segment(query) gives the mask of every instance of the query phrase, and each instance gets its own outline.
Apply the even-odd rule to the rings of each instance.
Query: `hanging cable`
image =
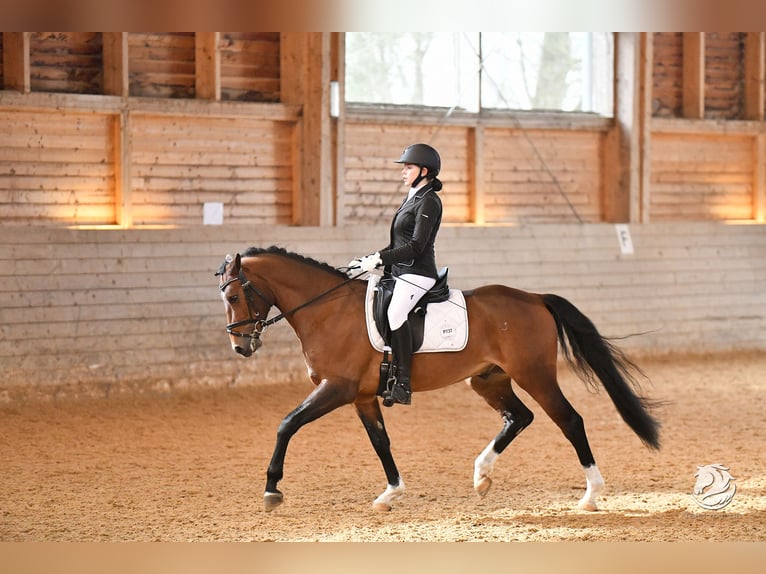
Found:
[[[529,133],[518,117],[511,115],[511,120],[515,127],[522,135],[550,180],[569,208],[579,223],[585,223],[545,159]],[[498,84],[486,68],[481,46],[481,33],[479,33],[479,47],[473,45],[469,36],[464,31],[463,35],[466,40],[466,44],[471,48],[478,61],[479,98],[479,110],[477,118],[481,116],[482,111],[481,100],[482,78],[486,76],[493,86],[497,94],[504,104],[506,108],[511,109],[510,105]],[[439,134],[449,118],[457,107],[454,103],[440,118],[435,129],[426,142],[435,147]],[[379,223],[384,217],[388,218],[389,203],[394,203],[393,199],[400,193],[401,184],[397,184],[390,195],[386,199],[385,204],[374,218],[374,224]]]
[[[557,178],[546,162],[541,153],[529,134],[527,129],[524,127],[519,118],[511,116],[512,121],[517,129],[521,132],[527,142],[538,160],[556,188],[581,225],[583,220],[566,193],[561,186]],[[478,53],[475,47],[471,46],[478,59],[482,74],[480,78],[484,76],[491,82],[500,98],[508,109],[510,109],[510,105],[495,79],[488,73],[482,58],[481,49],[481,33],[479,33],[480,40]],[[479,106],[481,114],[482,107],[480,102]]]

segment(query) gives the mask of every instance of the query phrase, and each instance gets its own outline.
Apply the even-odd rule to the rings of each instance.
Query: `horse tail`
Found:
[[[635,432],[646,446],[659,450],[659,431],[660,423],[650,414],[650,410],[659,404],[640,395],[640,386],[634,374],[645,376],[638,366],[628,359],[623,352],[600,334],[592,321],[570,302],[562,297],[546,293],[542,298],[544,304],[555,319],[558,337],[563,353],[568,363],[581,378],[594,387],[596,386],[594,375],[600,380],[626,424]]]

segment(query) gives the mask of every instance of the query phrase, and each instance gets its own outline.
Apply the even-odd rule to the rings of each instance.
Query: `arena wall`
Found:
[[[264,334],[264,345],[253,358],[245,359],[233,354],[224,330],[225,318],[214,272],[227,253],[274,244],[340,267],[352,257],[385,245],[387,225],[345,228],[223,225],[178,229],[94,230],[3,226],[0,230],[0,367],[2,374],[0,400],[161,392],[194,387],[259,384],[307,378],[299,344],[286,322],[277,323]],[[617,342],[632,355],[766,349],[766,226],[757,224],[673,223],[632,224],[629,229],[635,253],[623,255],[614,224],[541,224],[510,226],[447,225],[442,229],[437,247],[439,264],[450,266],[451,287],[465,289],[496,282],[532,291],[559,293],[576,303],[608,337],[622,337],[643,332]]]

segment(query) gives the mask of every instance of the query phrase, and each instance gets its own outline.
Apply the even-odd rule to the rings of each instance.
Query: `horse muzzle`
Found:
[[[249,339],[249,343],[244,345],[240,344],[233,344],[232,347],[235,352],[245,357],[250,357],[254,353],[262,346],[262,342],[258,334],[251,335],[242,335],[242,338]]]
[[[226,330],[229,335],[238,339],[242,343],[236,343],[232,341],[232,347],[235,352],[245,357],[249,357],[254,353],[262,346],[262,342],[260,336],[263,329],[262,321],[246,320],[228,325]],[[248,333],[241,333],[234,330],[236,328],[250,323],[254,324],[254,328],[252,332]]]

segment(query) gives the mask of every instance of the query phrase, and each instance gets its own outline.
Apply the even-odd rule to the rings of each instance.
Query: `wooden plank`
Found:
[[[129,92],[128,57],[128,36],[127,32],[103,32],[103,60],[104,94],[124,97],[128,96]]]
[[[328,56],[330,44],[330,33],[281,33],[281,67],[283,73],[281,91],[283,101],[299,103],[304,107],[300,131],[296,132],[295,161],[301,165],[293,200],[293,223],[297,225],[332,225],[334,217],[333,188],[333,163],[331,149],[329,102],[330,65]]]
[[[637,221],[640,217],[640,151],[639,144],[640,126],[641,48],[641,39],[638,33],[619,33],[615,35],[616,65],[615,114],[615,134],[612,138],[616,144],[616,149],[607,157],[601,158],[614,161],[616,166],[605,172],[611,178],[605,185],[606,192],[602,198],[605,221],[616,222]]]
[[[652,89],[652,75],[654,55],[654,45],[652,33],[643,33],[641,37],[641,61],[639,75],[639,141],[640,149],[638,183],[639,193],[638,212],[634,214],[631,220],[646,223],[650,222],[651,198],[652,194],[651,175],[652,141],[652,135],[650,127],[653,96]]]
[[[97,32],[32,32],[30,38],[30,79],[32,91],[46,91],[99,94],[103,93],[102,33]]]
[[[112,137],[113,153],[113,161],[115,168],[114,186],[115,194],[115,216],[114,223],[124,228],[130,228],[133,224],[131,172],[132,168],[132,162],[131,113],[125,109],[113,121]]]
[[[684,118],[695,119],[700,119],[704,117],[705,109],[705,32],[683,32],[683,97],[682,110]]]
[[[761,133],[755,138],[753,144],[753,180],[752,184],[753,188],[753,193],[752,197],[753,201],[753,218],[760,223],[766,221],[766,134]]]
[[[682,78],[683,74],[682,55],[682,33],[656,32],[652,34],[654,55],[652,63],[652,101],[653,105],[652,115],[656,117],[680,117],[682,113]]]
[[[744,91],[744,118],[748,120],[763,121],[766,108],[766,32],[749,32],[745,34]]]
[[[743,34],[739,32],[729,32],[727,33],[705,33],[704,65],[705,69],[704,99],[705,117],[731,120],[743,118],[743,108],[744,63],[745,58]]]
[[[468,132],[467,161],[467,169],[469,184],[469,191],[468,204],[469,208],[468,221],[482,226],[486,221],[485,206],[487,185],[484,160],[485,154],[484,126],[480,122],[476,127]]]
[[[3,68],[4,88],[10,90],[15,90],[26,94],[31,91],[30,65],[30,32],[2,32],[3,50]]]
[[[212,100],[221,100],[221,54],[219,45],[220,41],[220,32],[195,32],[195,93],[197,98]]]

